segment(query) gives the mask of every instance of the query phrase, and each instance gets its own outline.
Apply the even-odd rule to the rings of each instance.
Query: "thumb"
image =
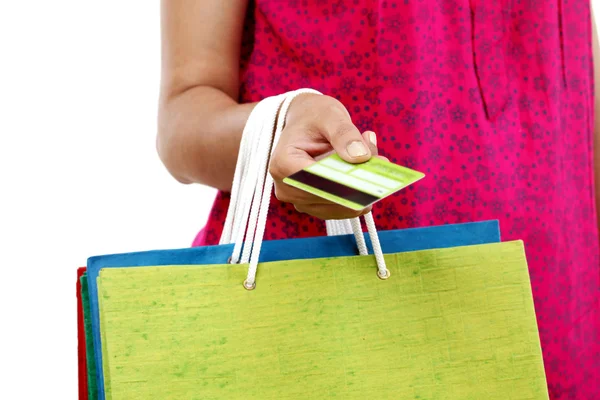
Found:
[[[344,122],[324,130],[324,135],[339,156],[346,161],[352,163],[360,163],[368,161],[371,156],[369,145],[365,140],[358,129],[351,122]]]

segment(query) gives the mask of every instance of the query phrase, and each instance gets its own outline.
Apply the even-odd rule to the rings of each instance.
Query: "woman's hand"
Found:
[[[273,153],[270,164],[270,172],[275,182],[275,194],[280,201],[293,204],[296,210],[323,219],[342,219],[360,216],[370,211],[370,207],[358,212],[336,204],[285,184],[282,180],[314,163],[317,157],[334,151],[348,163],[362,163],[377,155],[376,137],[374,132],[369,131],[362,133],[355,127],[345,107],[337,100],[328,96],[313,94],[302,94],[292,101],[286,119],[286,123],[278,143]]]

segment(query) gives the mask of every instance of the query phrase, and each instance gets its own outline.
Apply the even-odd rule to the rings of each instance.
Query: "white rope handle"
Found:
[[[248,194],[242,190],[242,182],[254,181],[254,177],[250,178],[248,175],[249,170],[250,156],[257,151],[258,140],[257,139],[262,130],[258,126],[263,120],[262,116],[266,110],[267,103],[265,98],[265,101],[259,102],[254,108],[249,117],[242,134],[236,167],[230,197],[230,202],[220,241],[220,244],[234,243],[232,238],[236,236],[239,226],[242,222],[241,214],[242,212],[244,199],[248,199]],[[246,228],[244,223],[244,230]]]
[[[370,212],[364,216],[368,231],[371,241],[373,247],[373,251],[376,259],[378,270],[378,276],[382,279],[386,279],[390,277],[390,272],[387,268],[385,263],[385,259],[381,247],[375,224],[372,213]]]
[[[264,234],[266,223],[269,204],[273,187],[273,179],[271,175],[267,173],[262,202],[256,224],[257,228],[251,256],[249,266],[247,278],[243,285],[248,289],[253,289],[255,286],[255,282],[259,256]],[[278,114],[277,126],[274,134],[271,153],[276,147],[284,126],[288,111],[292,101],[299,95],[307,93],[321,94],[313,89],[300,89],[287,95],[285,100]],[[255,221],[251,220],[248,224],[252,225]],[[270,154],[268,154],[266,159],[270,158]]]
[[[350,219],[351,228],[354,235],[359,252],[360,255],[368,255],[368,252],[361,226],[360,217]]]
[[[232,188],[230,203],[221,238],[219,244],[234,243],[234,248],[231,259],[232,263],[249,263],[248,274],[244,284],[246,289],[253,289],[255,286],[258,261],[262,244],[273,185],[273,179],[267,171],[270,157],[277,144],[285,123],[287,112],[294,98],[305,93],[321,94],[313,89],[302,89],[286,94],[267,98],[257,104],[251,113],[243,132]],[[355,218],[351,220],[326,221],[328,234],[345,234],[353,231],[360,255],[368,254],[359,219]],[[383,279],[389,277],[389,272],[386,267],[372,216],[366,220],[378,267],[378,276]]]
[[[360,218],[356,218],[337,220],[326,220],[326,228],[328,236],[332,236],[354,234],[354,235],[359,252],[360,255],[367,255],[368,252],[362,231],[361,225]]]
[[[327,220],[325,221],[326,227],[326,231],[328,236],[335,236],[347,234],[346,232],[340,232],[339,227],[339,225],[336,220]]]
[[[368,255],[368,251],[361,228],[360,218],[354,218],[347,220],[326,220],[328,232],[331,231],[331,235],[343,235],[353,233],[360,253],[362,255]],[[390,275],[390,273],[386,266],[385,261],[379,240],[374,220],[371,211],[364,216],[364,217],[369,235],[373,246],[374,254],[376,258],[378,269],[378,276],[382,279],[387,279]],[[350,229],[348,229],[348,225],[352,225]]]

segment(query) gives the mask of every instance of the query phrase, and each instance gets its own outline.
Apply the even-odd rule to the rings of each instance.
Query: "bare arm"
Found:
[[[254,104],[238,104],[239,57],[247,0],[163,0],[161,4],[162,46],[162,68],[157,147],[160,157],[171,174],[182,183],[200,183],[222,190],[230,190],[237,157],[242,130]]]
[[[162,71],[157,148],[163,162],[174,177],[184,183],[200,183],[226,191],[230,191],[242,132],[254,104],[238,104],[239,68],[240,47],[247,0],[163,0],[161,4],[162,26]],[[314,162],[314,157],[333,150],[349,162],[364,162],[377,153],[374,132],[361,133],[353,124],[345,107],[337,100],[328,96],[305,94],[294,100],[286,118],[286,124],[270,162],[270,173],[274,177],[275,193],[280,200],[293,204],[298,210],[324,219],[347,218],[369,211],[356,212],[283,184],[282,179]]]

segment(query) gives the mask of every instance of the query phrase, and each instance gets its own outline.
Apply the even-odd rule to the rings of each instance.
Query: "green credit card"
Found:
[[[333,154],[284,179],[284,183],[354,210],[359,211],[380,200],[408,186],[424,177],[423,173],[374,157],[362,164],[352,164],[345,161],[336,154]]]

